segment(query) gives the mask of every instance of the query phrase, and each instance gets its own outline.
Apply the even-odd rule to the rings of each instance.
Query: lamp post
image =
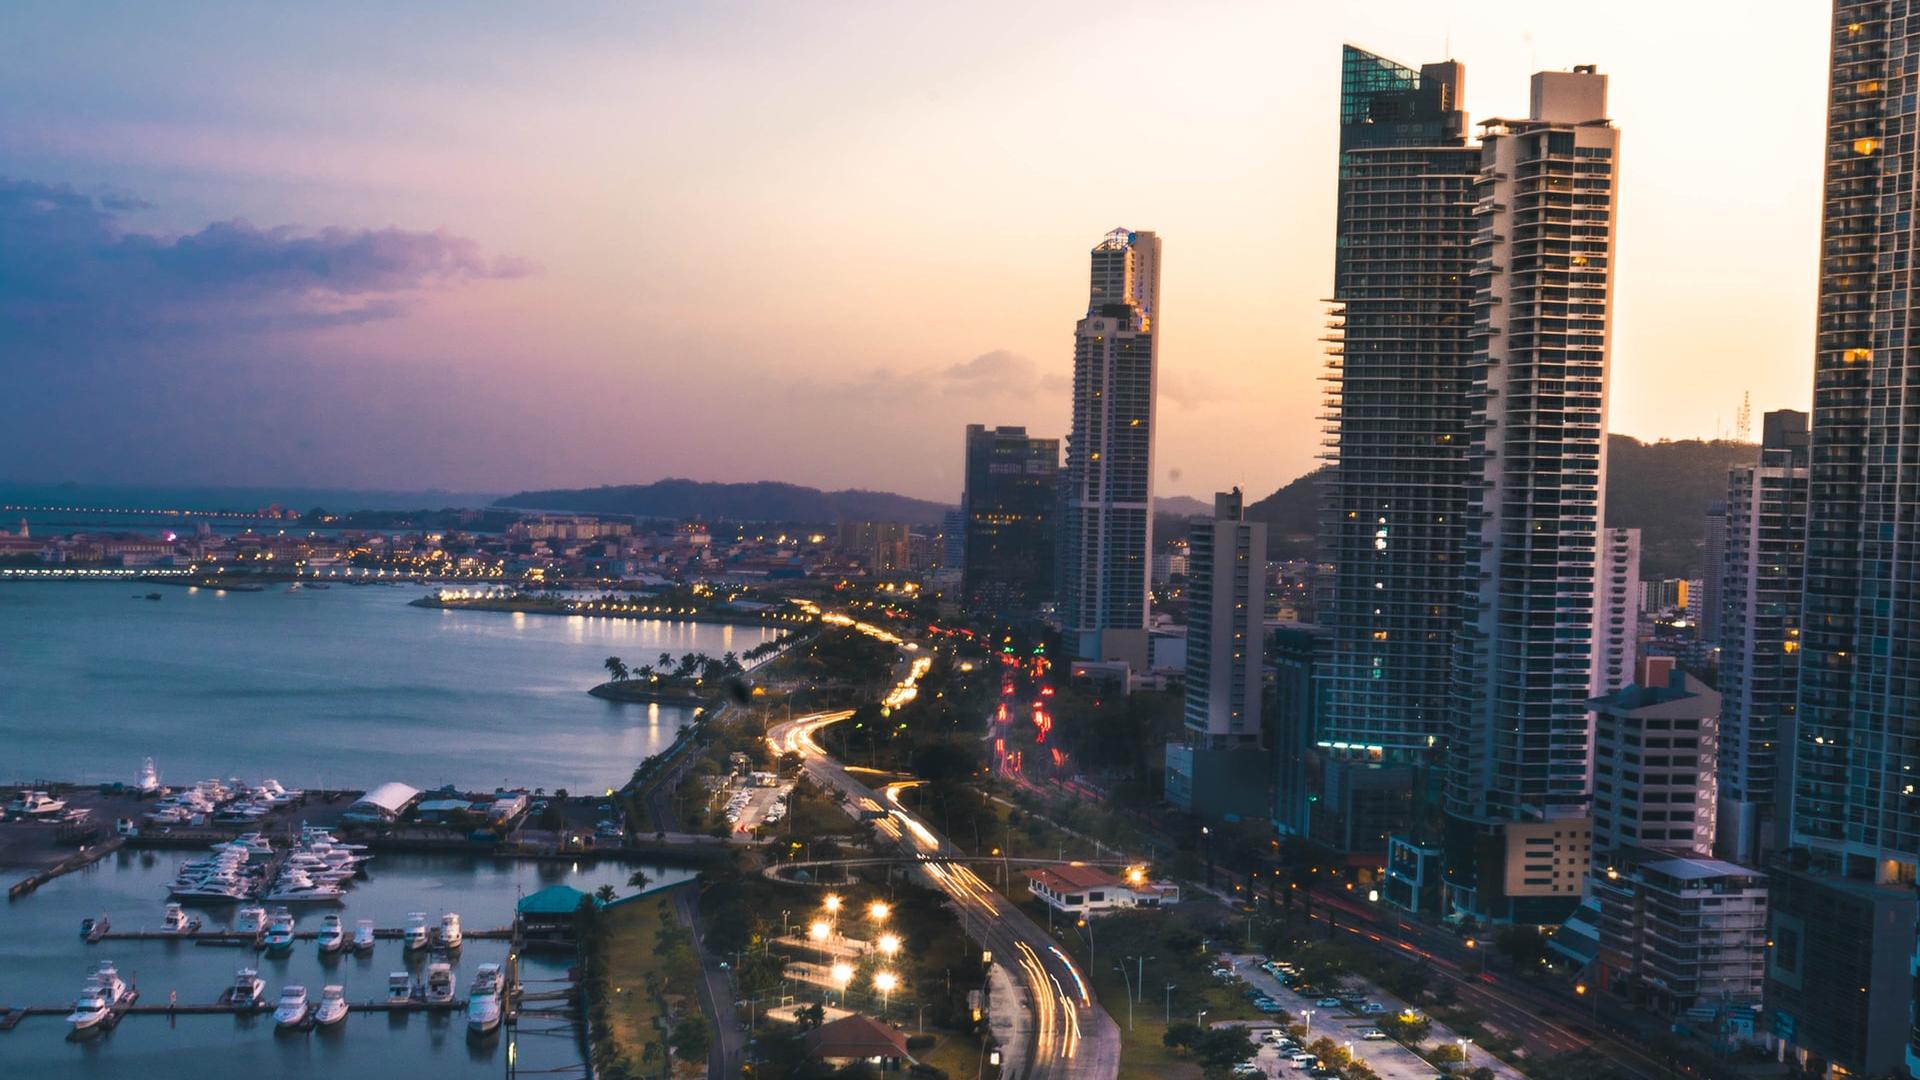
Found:
[[[1170,1006],[1171,992],[1176,988],[1176,984],[1168,983],[1165,988],[1166,994],[1166,1015],[1164,1021],[1165,1024],[1170,1025]]]
[[[1202,1009],[1197,1012],[1196,1017],[1196,1026],[1204,1029],[1204,1017],[1209,1014],[1209,1010]]]
[[[1132,982],[1123,964],[1117,964],[1115,970],[1123,975],[1123,982],[1127,991],[1128,1015],[1128,1028],[1130,1032],[1134,1030],[1133,1013],[1134,998]]]
[[[844,962],[834,963],[830,971],[832,982],[839,987],[841,994],[840,1002],[842,1007],[846,1007],[846,991],[854,973],[851,965]]]
[[[1304,1029],[1308,1034],[1311,1030],[1311,1023],[1314,1012],[1312,1009],[1303,1010],[1304,1020]]]
[[[898,986],[898,978],[892,971],[881,971],[875,975],[874,982],[875,988],[882,992],[883,1004],[882,1010],[883,1016],[887,1013],[890,994]]]

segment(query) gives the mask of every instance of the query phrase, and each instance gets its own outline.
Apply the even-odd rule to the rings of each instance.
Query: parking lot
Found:
[[[1350,996],[1361,996],[1379,1007],[1379,1013],[1366,1013],[1345,1005],[1322,1006],[1319,997],[1309,999],[1291,990],[1261,966],[1264,956],[1223,953],[1221,959],[1237,977],[1265,993],[1298,1022],[1309,1026],[1303,1045],[1325,1036],[1345,1048],[1385,1080],[1432,1080],[1441,1075],[1436,1068],[1404,1046],[1389,1039],[1366,1039],[1363,1033],[1376,1028],[1379,1017],[1407,1010],[1408,1004],[1351,976],[1343,984],[1357,989]],[[1481,1048],[1466,1043],[1468,1067],[1487,1066],[1505,1080],[1525,1080],[1523,1075]],[[1456,1034],[1437,1022],[1429,1029],[1428,1044],[1457,1043]],[[1266,1072],[1269,1057],[1279,1069],[1278,1056],[1263,1053],[1259,1063]],[[1256,1021],[1242,1023],[1257,1029],[1268,1026]],[[1281,1076],[1285,1069],[1267,1074]]]
[[[736,834],[751,833],[756,829],[774,827],[784,820],[787,805],[786,801],[794,785],[788,782],[772,787],[749,787],[734,789],[723,789],[727,794],[723,813]]]

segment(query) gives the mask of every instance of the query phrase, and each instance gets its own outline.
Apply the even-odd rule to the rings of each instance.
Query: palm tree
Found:
[[[655,670],[652,665],[643,665],[633,672],[633,676],[642,681],[652,681]]]
[[[629,887],[636,889],[643,890],[649,884],[650,880],[647,874],[643,871],[636,870],[630,877],[628,883]]]
[[[669,652],[662,651],[657,658],[657,663],[659,668],[665,670],[673,668],[674,664],[674,656]]]
[[[600,886],[596,891],[594,895],[603,905],[610,902],[616,898],[616,891],[612,885],[608,884]]]
[[[743,666],[737,654],[732,651],[728,651],[722,658],[722,662],[726,669],[730,673],[736,673],[742,670]]]
[[[618,656],[608,656],[603,665],[610,674],[613,680],[617,682],[624,681],[629,677],[629,672],[623,661]]]

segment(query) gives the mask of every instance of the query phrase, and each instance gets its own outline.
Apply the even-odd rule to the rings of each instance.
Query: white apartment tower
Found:
[[[1461,621],[1454,652],[1452,723],[1446,759],[1446,888],[1454,909],[1491,921],[1559,921],[1573,905],[1555,891],[1494,888],[1518,853],[1507,833],[1519,824],[1581,820],[1587,814],[1588,718],[1604,514],[1605,444],[1619,134],[1606,117],[1606,78],[1590,67],[1534,75],[1528,116],[1484,123],[1477,195],[1468,464],[1469,479]]]
[[[1213,517],[1193,519],[1190,530],[1185,698],[1185,723],[1190,743],[1212,749],[1260,749],[1262,744],[1261,711],[1263,616],[1265,593],[1265,523],[1245,521],[1242,493],[1237,489],[1216,495]]]
[[[1640,563],[1641,533],[1639,529],[1611,527],[1601,532],[1601,559],[1596,611],[1593,669],[1589,690],[1590,696],[1599,697],[1617,692],[1631,682],[1635,668],[1640,610]]]
[[[1115,229],[1092,249],[1090,292],[1086,313],[1076,326],[1072,424],[1067,446],[1059,540],[1059,614],[1081,659],[1128,659],[1137,670],[1146,668],[1151,562],[1154,411],[1157,382],[1161,241],[1154,233]]]

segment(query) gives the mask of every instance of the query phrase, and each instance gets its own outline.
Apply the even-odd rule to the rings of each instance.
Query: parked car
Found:
[[[1342,1004],[1340,999],[1335,997],[1323,997],[1316,1000],[1316,1007],[1323,1008],[1339,1008]]]
[[[1383,1040],[1389,1038],[1384,1031],[1379,1028],[1369,1028],[1362,1032],[1361,1037],[1366,1040]]]
[[[1381,1014],[1387,1011],[1387,1007],[1378,1002],[1369,1001],[1361,1006],[1360,1012],[1368,1014]]]

